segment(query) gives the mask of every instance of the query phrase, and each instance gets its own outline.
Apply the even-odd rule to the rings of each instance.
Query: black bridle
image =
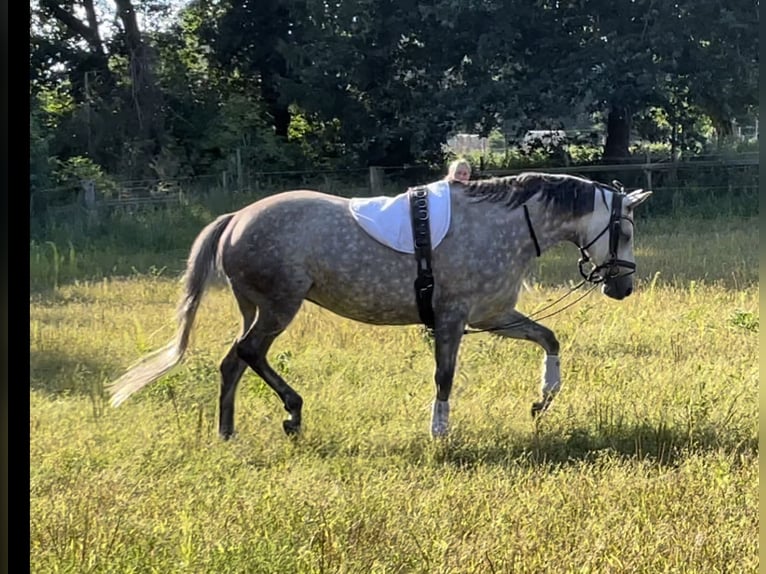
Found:
[[[636,269],[635,262],[619,259],[617,255],[620,234],[621,220],[627,220],[633,225],[633,219],[622,215],[622,203],[625,193],[614,190],[609,222],[602,231],[584,246],[578,246],[581,256],[578,262],[578,268],[581,275],[586,281],[596,284],[601,283],[609,279],[613,279],[634,273]],[[608,231],[609,233],[609,259],[599,265],[595,265],[592,261],[586,250]],[[529,214],[528,209],[525,203],[524,212],[527,225],[538,257],[542,254]],[[587,273],[583,266],[589,263],[593,266]],[[601,188],[602,198],[606,206],[606,200],[603,187]]]
[[[578,267],[581,275],[586,281],[596,284],[601,283],[609,279],[613,279],[634,273],[636,269],[636,264],[630,261],[619,259],[617,255],[621,224],[621,220],[627,220],[633,225],[633,219],[622,215],[622,203],[624,194],[615,192],[613,196],[610,216],[610,220],[606,227],[587,244],[579,247],[581,257],[578,261]],[[593,263],[586,251],[590,247],[609,230],[609,259],[598,266]],[[584,267],[588,262],[593,266],[587,274]]]

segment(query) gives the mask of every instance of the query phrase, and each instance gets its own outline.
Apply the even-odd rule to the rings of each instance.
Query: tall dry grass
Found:
[[[758,564],[758,305],[757,226],[748,220],[724,220],[643,222],[637,232],[637,291],[621,303],[594,293],[573,307],[544,321],[561,339],[563,390],[548,415],[534,422],[529,415],[530,402],[537,398],[542,351],[531,344],[482,334],[464,338],[452,400],[452,435],[436,443],[428,435],[433,365],[429,341],[418,327],[374,327],[353,323],[309,304],[269,353],[273,364],[304,397],[304,430],[297,440],[286,439],[280,427],[284,412],[277,398],[253,373],[246,374],[239,387],[235,419],[238,435],[226,444],[217,438],[218,362],[238,332],[239,320],[233,299],[223,287],[213,288],[202,306],[189,354],[178,370],[114,410],[105,401],[101,385],[171,336],[179,281],[169,272],[65,283],[30,296],[30,555],[32,572],[594,572],[756,572]],[[576,249],[563,247],[545,255],[533,271],[519,307],[528,313],[565,292],[567,281],[576,281]]]

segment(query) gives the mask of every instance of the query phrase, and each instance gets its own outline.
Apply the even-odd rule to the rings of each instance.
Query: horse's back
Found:
[[[293,190],[279,193],[257,201],[236,212],[226,234],[222,239],[227,251],[235,251],[255,241],[262,250],[265,241],[270,242],[286,236],[292,237],[294,244],[303,238],[311,235],[312,231],[322,228],[325,222],[335,222],[345,219],[348,200],[343,198],[312,190]]]
[[[301,296],[344,316],[373,323],[404,323],[418,320],[411,289],[415,265],[411,255],[399,253],[379,243],[364,232],[353,218],[348,205],[349,199],[309,190],[296,190],[273,195],[251,204],[235,214],[219,245],[222,267],[236,291],[250,292],[251,298],[268,297]]]
[[[325,214],[344,209],[348,203],[348,199],[314,190],[300,190],[285,191],[265,197],[242,208],[236,214],[237,218],[244,221],[262,214],[267,214],[271,217],[283,218],[290,217],[310,217],[313,213]]]

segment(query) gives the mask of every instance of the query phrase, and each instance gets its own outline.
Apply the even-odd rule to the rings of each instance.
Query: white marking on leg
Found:
[[[543,399],[553,398],[558,392],[561,386],[560,359],[558,355],[546,355],[543,362],[543,368],[541,390]]]
[[[445,436],[448,432],[449,428],[449,402],[436,399],[433,403],[432,410],[431,433],[433,438]]]

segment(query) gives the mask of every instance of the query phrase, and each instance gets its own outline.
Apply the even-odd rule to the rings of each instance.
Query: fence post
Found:
[[[650,157],[647,151],[646,156],[646,163],[645,167],[644,172],[646,179],[646,190],[652,190],[652,173]]]
[[[369,178],[370,192],[371,196],[383,195],[383,182],[384,172],[382,167],[369,166]]]
[[[84,193],[83,196],[84,204],[87,211],[87,219],[89,224],[95,223],[98,221],[98,217],[96,205],[95,184],[94,180],[82,180],[81,185]]]

